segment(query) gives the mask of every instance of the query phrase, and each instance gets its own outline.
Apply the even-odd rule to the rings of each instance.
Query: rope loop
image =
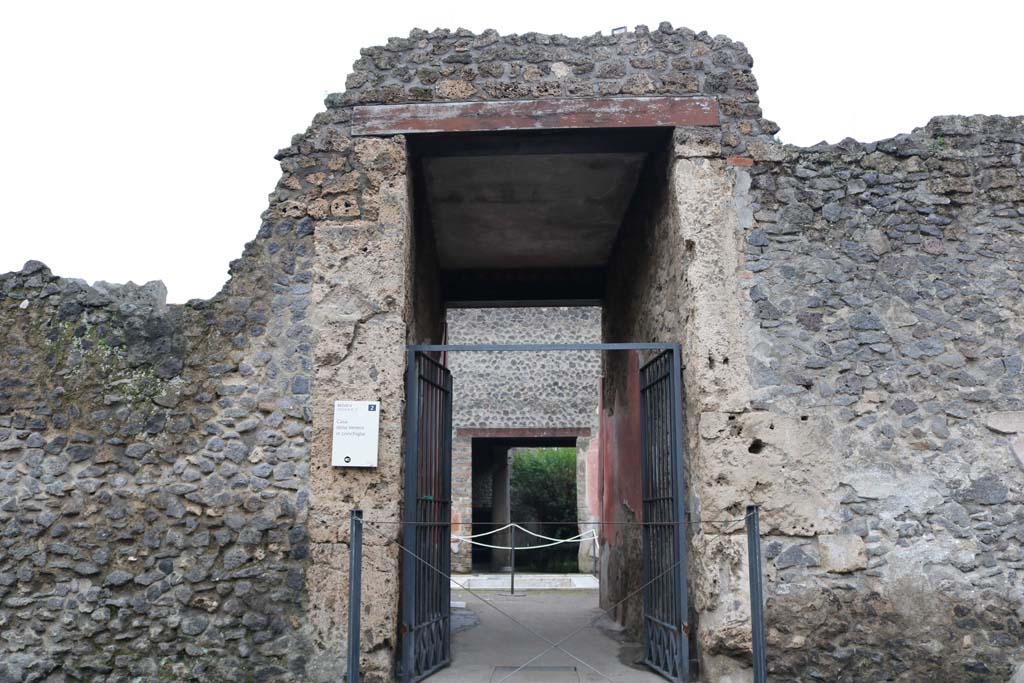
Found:
[[[567,543],[579,543],[591,540],[596,540],[597,536],[596,530],[592,529],[567,539],[558,539],[541,535],[523,527],[515,522],[495,530],[466,536],[451,535],[451,540],[459,542],[465,542],[476,546],[501,550],[531,550],[551,547]],[[541,544],[515,547],[494,545],[472,540],[509,529],[514,528],[534,537],[552,542]]]

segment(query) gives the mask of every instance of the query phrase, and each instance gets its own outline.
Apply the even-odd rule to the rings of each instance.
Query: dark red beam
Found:
[[[430,103],[356,106],[353,111],[352,134],[359,136],[416,133],[597,128],[698,126],[714,126],[719,124],[717,103],[713,98],[697,97],[607,97],[603,98],[573,98],[487,102]]]

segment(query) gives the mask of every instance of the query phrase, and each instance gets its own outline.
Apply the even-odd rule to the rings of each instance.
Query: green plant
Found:
[[[555,538],[569,538],[578,535],[576,505],[576,448],[535,448],[518,450],[512,462],[511,489],[512,520],[522,523],[537,522],[543,523],[537,527],[543,535]],[[517,552],[517,566],[525,570],[545,572],[575,572],[578,543],[568,543],[540,549]],[[541,540],[534,538],[528,540],[517,537],[516,545],[541,544]]]

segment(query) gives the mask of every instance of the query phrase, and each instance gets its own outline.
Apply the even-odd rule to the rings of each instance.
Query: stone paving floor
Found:
[[[531,590],[514,597],[499,591],[473,591],[478,595],[545,637],[557,642],[579,628],[598,619],[598,625],[585,628],[561,646],[594,668],[597,672],[559,651],[550,652],[532,663],[528,669],[508,677],[503,683],[596,683],[610,680],[616,683],[656,683],[663,680],[638,663],[642,652],[638,643],[626,642],[610,620],[601,618],[597,590]],[[452,600],[457,606],[453,607],[453,660],[451,665],[428,679],[432,683],[499,683],[515,669],[546,649],[548,644],[468,592],[452,590]]]

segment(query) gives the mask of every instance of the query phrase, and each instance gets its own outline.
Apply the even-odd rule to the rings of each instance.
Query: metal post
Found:
[[[751,604],[751,618],[753,651],[754,683],[766,683],[766,657],[763,589],[762,582],[760,537],[759,528],[759,507],[751,505],[747,507],[746,523],[748,547],[748,562]]]
[[[362,556],[362,510],[352,510],[351,517],[350,542],[348,621],[348,668],[347,683],[360,683],[360,649],[361,576]]]
[[[512,526],[510,530],[511,534],[510,567],[511,567],[510,594],[514,596],[515,594],[515,571],[516,535],[515,536],[516,527]]]

